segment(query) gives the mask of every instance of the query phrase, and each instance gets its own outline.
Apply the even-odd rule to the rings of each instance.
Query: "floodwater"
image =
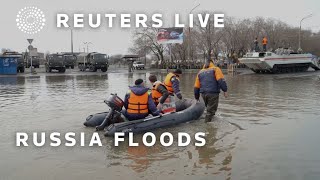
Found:
[[[252,179],[266,180],[273,179],[320,179],[320,145],[319,141],[320,113],[320,72],[309,72],[293,74],[269,75],[258,75],[249,72],[234,76],[226,76],[229,89],[229,98],[220,97],[220,106],[214,122],[206,124],[203,119],[173,127],[154,131],[156,135],[166,132],[171,132],[175,136],[174,144],[169,147],[163,147],[158,143],[152,147],[128,147],[127,143],[121,143],[119,147],[114,147],[113,138],[105,137],[100,133],[103,146],[87,147],[94,129],[84,127],[82,124],[88,115],[105,111],[109,108],[102,101],[111,93],[116,93],[123,98],[128,86],[134,83],[134,79],[141,78],[146,79],[150,73],[138,73],[130,74],[123,72],[94,73],[90,72],[68,72],[64,74],[40,74],[32,76],[18,76],[0,77],[0,122],[1,126],[0,151],[0,179],[31,179],[35,180],[72,179],[82,180],[93,179],[200,179],[233,179],[237,180]],[[177,132],[186,132],[192,135],[198,132],[206,132],[206,145],[202,147],[195,147],[193,143],[186,147],[177,147]],[[67,132],[75,132],[78,145],[74,147],[50,147],[49,133],[60,132],[63,143],[63,134]],[[193,84],[196,73],[186,72],[181,79],[181,87],[184,97],[193,98]],[[29,147],[15,147],[15,132],[25,132],[29,134]],[[32,142],[32,132],[47,132],[46,144],[44,147],[35,147]],[[80,131],[85,133],[85,147],[79,147]],[[141,135],[136,135],[134,140],[142,144]],[[164,73],[156,73],[163,78]]]

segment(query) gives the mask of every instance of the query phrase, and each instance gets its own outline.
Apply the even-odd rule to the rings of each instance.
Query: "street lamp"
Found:
[[[88,48],[89,48],[89,44],[93,44],[90,42],[83,42],[84,45],[86,45],[87,49],[87,53],[89,53],[89,49]]]
[[[312,15],[311,13],[310,15],[306,16],[305,17],[301,19],[300,23],[299,34],[299,49],[297,50],[301,51],[302,50],[301,47],[301,27],[302,21],[313,16]]]
[[[191,30],[190,25],[189,23],[188,32],[188,37],[189,35],[188,40],[188,60],[190,60],[190,55],[191,47],[190,42],[191,44]],[[189,16],[191,14],[193,10],[197,8],[199,5],[200,7],[200,2],[199,4],[192,8],[190,12],[189,11]]]

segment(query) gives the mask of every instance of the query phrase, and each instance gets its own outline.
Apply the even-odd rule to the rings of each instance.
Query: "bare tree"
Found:
[[[212,18],[215,15],[205,12],[202,13],[203,17],[207,14],[209,14],[211,18],[210,17],[209,19],[206,27],[201,27],[199,23],[194,23],[196,24],[195,29],[197,31],[192,33],[198,38],[195,39],[196,41],[197,46],[202,53],[206,55],[210,54],[211,52],[209,51],[213,50],[216,57],[218,54],[218,46],[219,42],[223,36],[224,34],[223,28],[218,28],[214,26],[214,18]]]
[[[150,26],[146,27],[148,28],[140,28],[136,29],[133,33],[133,45],[129,50],[129,51],[140,55],[142,54],[147,55],[145,54],[152,53],[156,58],[157,56],[157,61],[161,61],[162,62],[164,61],[164,57],[165,47],[157,42],[157,38],[156,38],[158,30],[157,28],[154,28]]]
[[[191,41],[185,41],[181,44],[177,44],[173,45],[171,51],[173,60],[182,60],[184,63],[188,56],[188,49],[190,46],[190,55],[192,60],[197,60],[197,55],[201,53],[205,60],[212,49],[216,59],[220,51],[226,54],[231,58],[235,60],[254,48],[254,42],[255,38],[258,38],[259,46],[262,47],[262,39],[265,35],[268,40],[268,50],[274,50],[279,47],[290,48],[297,50],[298,46],[298,38],[299,28],[291,26],[281,21],[269,18],[258,17],[251,19],[239,19],[232,17],[226,17],[224,22],[225,24],[225,28],[218,28],[214,26],[214,19],[210,18],[206,27],[201,27],[199,22],[195,22],[190,34],[185,34]],[[140,28],[133,32],[133,45],[130,49],[131,52],[141,55],[145,55],[151,53],[159,61],[169,63],[165,59],[170,60],[168,48],[158,43],[156,39],[156,35],[159,30],[150,26],[147,28]],[[316,33],[306,30],[302,30],[301,35],[302,47],[305,52],[309,52],[313,54],[320,55],[320,48],[319,44],[320,38],[320,32]],[[205,14],[210,14],[211,18],[213,15],[206,12],[202,12],[203,18]]]

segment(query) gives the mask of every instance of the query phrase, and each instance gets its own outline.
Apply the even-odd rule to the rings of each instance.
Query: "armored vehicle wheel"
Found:
[[[20,69],[20,73],[24,73],[25,69],[26,68],[22,67]]]
[[[102,73],[103,72],[106,72],[107,70],[107,68],[101,68]]]
[[[59,71],[60,72],[64,73],[66,70],[66,68],[60,68]]]
[[[85,69],[84,65],[80,64],[78,66],[80,70],[81,71],[85,71]]]
[[[74,69],[74,66],[71,66],[71,69]]]

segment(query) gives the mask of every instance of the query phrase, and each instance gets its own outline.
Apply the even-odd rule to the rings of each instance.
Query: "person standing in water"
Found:
[[[217,110],[219,102],[219,98],[220,90],[222,90],[226,99],[228,96],[227,89],[228,91],[226,80],[225,82],[224,76],[220,68],[215,66],[212,60],[208,58],[208,59],[202,70],[201,69],[196,77],[196,78],[194,86],[194,96],[196,100],[199,100],[201,94],[207,109],[207,113],[205,117],[205,122],[210,122],[214,116]]]

